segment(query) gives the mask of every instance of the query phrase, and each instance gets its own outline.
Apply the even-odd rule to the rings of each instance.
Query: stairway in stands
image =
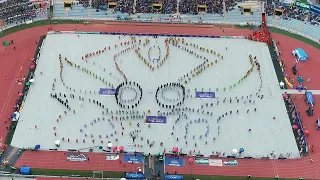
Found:
[[[181,0],[177,0],[177,12],[175,13],[179,13],[179,4]]]
[[[136,1],[138,0],[134,0],[133,9],[133,14],[137,13],[136,12]]]

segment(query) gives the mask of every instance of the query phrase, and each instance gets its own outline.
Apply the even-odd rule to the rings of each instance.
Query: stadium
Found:
[[[318,106],[320,83],[317,77],[320,50],[320,2],[287,0],[283,1],[201,0],[59,0],[51,1],[1,0],[0,5],[0,39],[2,43],[0,51],[1,72],[0,105],[0,156],[1,164],[0,179],[74,180],[87,179],[286,179],[320,179],[318,168],[320,164],[319,136],[320,122]]]

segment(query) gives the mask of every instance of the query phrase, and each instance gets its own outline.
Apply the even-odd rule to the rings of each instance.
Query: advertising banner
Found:
[[[231,36],[235,39],[245,39],[245,36]]]
[[[87,32],[87,34],[100,34],[100,32]]]
[[[182,180],[185,178],[181,175],[178,175],[166,174],[164,179],[169,180]]]
[[[320,6],[311,5],[311,7],[316,9],[320,11]]]
[[[196,98],[203,99],[211,99],[215,98],[215,92],[202,92],[196,91],[196,96],[195,94]]]
[[[61,33],[66,34],[75,34],[75,31],[60,31]]]
[[[311,5],[310,7],[310,11],[317,14],[320,14],[320,7],[318,6]]]
[[[309,4],[298,1],[296,1],[296,6],[297,6],[304,9],[309,10],[310,9],[310,5]]]
[[[221,159],[209,159],[209,166],[213,166],[222,167],[223,165],[223,163]]]
[[[194,160],[194,164],[198,164],[207,165],[209,164],[209,159],[207,158],[195,158]]]
[[[88,158],[87,154],[77,154],[69,153],[67,159],[68,161],[77,162],[84,162],[88,160]]]
[[[140,155],[129,154],[125,154],[124,157],[124,161],[122,162],[129,163],[133,163],[142,164],[144,160],[144,157]]]
[[[166,119],[167,121],[166,116],[147,116],[146,119],[146,123],[162,124],[166,124]]]
[[[110,96],[115,95],[116,91],[116,89],[114,88],[100,88],[99,93],[101,95],[109,95]]]
[[[224,161],[223,164],[225,166],[238,166],[238,162],[235,160],[231,160],[233,161]]]
[[[119,155],[117,154],[106,154],[106,160],[118,160],[119,159]]]
[[[165,165],[168,166],[184,166],[184,159],[182,158],[165,158]]]

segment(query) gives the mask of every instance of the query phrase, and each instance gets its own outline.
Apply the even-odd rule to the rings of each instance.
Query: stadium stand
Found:
[[[136,13],[152,13],[152,1],[150,0],[137,0],[136,3]]]
[[[17,24],[18,24],[31,20],[40,16],[46,16],[46,11],[45,7],[46,4],[41,2],[37,3],[32,3],[31,1],[25,0],[10,0],[0,3],[0,19],[4,21],[6,25]]]
[[[134,13],[133,9],[134,11],[134,0],[120,0],[118,1],[119,7],[119,11],[123,13],[133,14]]]
[[[313,25],[320,25],[320,14],[317,14],[312,12],[305,9],[299,8],[298,6],[294,5],[283,4],[279,2],[277,3],[273,2],[270,0],[268,0],[267,3],[267,12],[268,16],[272,16],[277,15],[274,13],[276,8],[282,11],[283,11],[283,16],[282,14],[283,19],[287,20],[292,19],[296,19],[296,20],[309,22]]]
[[[253,8],[251,13],[244,14],[241,8],[247,4],[251,5],[255,3],[259,6],[259,3],[255,1],[245,1],[239,0],[235,1],[225,0],[225,7],[222,0],[215,1],[203,0],[193,1],[195,0],[110,0],[106,1],[100,0],[88,0],[72,1],[72,8],[65,8],[62,0],[58,0],[54,2],[53,11],[53,19],[74,19],[115,20],[155,21],[160,22],[201,23],[247,24],[260,24],[261,19],[260,14],[260,8]],[[276,27],[305,36],[318,42],[320,38],[319,24],[320,26],[320,15],[299,7],[294,4],[283,4],[277,1],[267,0],[266,5],[267,20],[268,26]],[[31,20],[47,18],[47,11],[45,7],[35,7],[32,2],[25,0],[8,0],[0,4],[0,29],[4,29]],[[115,7],[109,9],[108,3],[116,3]],[[283,12],[279,15],[275,10]]]
[[[162,4],[164,5],[162,9],[162,13],[168,14],[172,14],[177,13],[177,11],[178,1],[176,0],[164,0]]]

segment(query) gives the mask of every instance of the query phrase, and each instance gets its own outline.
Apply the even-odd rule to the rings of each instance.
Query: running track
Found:
[[[89,161],[83,162],[72,162],[67,160],[68,154],[67,152],[55,151],[26,151],[15,165],[16,167],[20,167],[23,165],[39,169],[55,169],[62,170],[60,169],[77,170],[83,170],[100,171],[123,172],[137,172],[139,167],[143,169],[145,165],[139,164],[123,163],[123,155],[120,155],[119,160],[106,160],[106,153],[82,153],[88,155]]]
[[[315,145],[315,152],[311,156],[297,160],[248,160],[238,159],[239,166],[235,167],[216,167],[196,165],[187,165],[182,168],[176,167],[166,167],[166,171],[172,173],[176,171],[181,174],[229,175],[230,176],[245,176],[250,173],[253,177],[273,177],[278,174],[281,178],[291,178],[302,177],[310,179],[320,179],[320,174],[319,170],[320,164],[320,143],[316,140],[319,134],[314,129],[314,120],[307,121],[307,117],[303,116],[305,125],[311,132],[311,136],[308,137],[308,142]],[[48,26],[43,26],[17,32],[0,39],[9,41],[14,40],[15,51],[12,46],[7,49],[0,48],[0,54],[2,67],[0,73],[0,80],[2,87],[0,90],[0,123],[3,124],[7,121],[14,105],[17,94],[22,87],[15,83],[15,78],[23,76],[27,74],[29,64],[29,60],[33,55],[39,36],[47,33]],[[110,24],[74,25],[53,25],[53,30],[101,31],[139,33],[166,33],[210,35],[246,35],[250,33],[250,30],[228,28],[223,30],[209,25],[195,25],[159,24],[127,23],[108,23]],[[98,170],[111,171],[122,168],[123,164],[116,162],[112,163],[94,152],[89,154],[90,162],[72,163],[66,162],[66,155],[62,152],[29,152],[25,152],[16,164],[16,166],[26,165],[35,168],[62,169]],[[319,50],[303,43],[282,35],[274,34],[275,39],[280,41],[279,49],[282,51],[282,59],[286,62],[290,63],[293,59],[290,55],[292,49],[299,47],[304,48],[311,58],[319,54]],[[306,76],[311,77],[312,81],[309,87],[316,87],[316,74],[310,72],[317,72],[316,70],[312,71],[307,68],[315,68],[318,64],[313,63],[310,65],[298,66],[298,71],[302,73],[306,70]],[[6,126],[0,126],[0,136],[5,137],[6,133]],[[302,107],[301,112],[305,110],[303,106],[303,100],[297,100],[298,107]],[[127,167],[129,171],[136,167]],[[320,112],[316,111],[316,116]],[[314,161],[310,162],[311,157]]]

